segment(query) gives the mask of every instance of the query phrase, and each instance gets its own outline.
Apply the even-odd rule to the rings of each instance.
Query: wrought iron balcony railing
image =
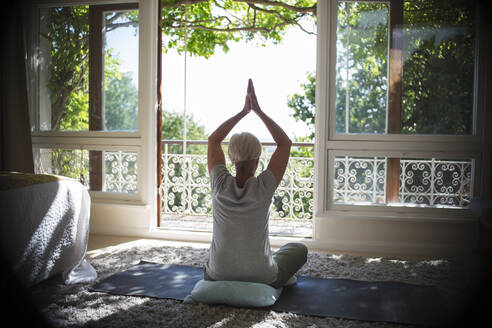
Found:
[[[182,140],[163,140],[162,166],[161,207],[164,214],[185,215],[211,215],[210,182],[207,167],[207,141],[186,141],[186,153]],[[409,159],[400,159],[399,204],[434,207],[438,206],[459,208],[467,206],[472,198],[471,182],[473,162],[469,160],[452,160],[421,158]],[[385,204],[386,176],[386,158],[380,157],[336,156],[334,164],[333,200],[335,204]],[[314,181],[314,143],[294,143],[285,175],[275,194],[271,213],[273,219],[311,219],[313,211]],[[36,173],[52,173],[77,178],[89,188],[90,184],[90,151],[81,149],[52,149],[46,148],[37,150]],[[130,151],[103,151],[102,167],[103,182],[102,191],[120,193],[137,193],[137,153]],[[264,170],[275,147],[275,143],[262,143],[263,149],[259,164],[259,171]],[[234,167],[227,161],[228,168],[234,173]]]
[[[184,215],[211,215],[210,183],[206,166],[206,141],[186,141],[187,153],[183,154],[183,140],[163,140],[162,191],[162,209],[164,213]],[[460,208],[468,205],[471,199],[471,188],[472,162],[464,160],[441,160],[433,159],[400,159],[399,203],[404,206],[415,205],[431,207],[440,206]],[[367,157],[340,156],[335,158],[334,169],[335,174],[333,195],[335,204],[366,204],[373,205],[385,203],[386,177],[386,157]],[[314,178],[314,143],[295,143],[284,178],[275,194],[271,213],[273,218],[294,219],[311,219],[313,212]],[[262,143],[263,150],[259,166],[259,172],[266,167],[275,145],[274,143]],[[228,168],[234,173],[234,167],[227,161]]]
[[[36,173],[44,173],[55,174],[69,177],[78,180],[89,189],[90,187],[90,151],[85,149],[69,149],[46,148],[42,149],[37,149],[35,157],[35,165]],[[137,161],[137,153],[133,151],[109,151],[100,151],[102,155],[101,165],[103,166],[101,170],[102,184],[102,192],[121,193],[133,194],[137,192],[137,180],[138,176]]]
[[[163,140],[162,171],[162,213],[186,215],[211,215],[210,182],[207,167],[207,141],[186,141],[186,153],[183,152],[183,141],[177,140]],[[271,212],[272,218],[307,219],[311,219],[313,210],[314,170],[313,143],[293,143],[293,150],[283,179],[276,191]],[[275,143],[262,143],[262,154],[260,158],[258,170],[261,171],[267,167],[271,155],[275,147]],[[234,174],[234,168],[227,159],[226,165]]]
[[[403,205],[415,205],[433,207],[439,206],[444,207],[465,207],[470,203],[472,196],[471,190],[472,168],[472,161],[463,160],[425,159],[410,159],[406,158],[400,160],[399,203]],[[334,202],[340,204],[384,204],[386,187],[386,157],[363,157],[341,156],[335,158],[334,168],[335,172],[334,191]]]

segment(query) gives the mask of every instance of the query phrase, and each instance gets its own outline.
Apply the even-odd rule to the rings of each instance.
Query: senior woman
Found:
[[[289,158],[291,141],[282,129],[266,114],[261,109],[258,103],[253,84],[250,78],[244,106],[241,111],[220,125],[208,138],[208,168],[211,180],[213,219],[213,238],[210,248],[210,257],[205,266],[204,280],[231,280],[264,283],[276,288],[296,283],[295,273],[305,264],[307,257],[307,247],[299,243],[290,243],[283,246],[276,252],[272,253],[269,241],[269,211],[274,193],[283,177]],[[236,177],[231,175],[225,165],[225,156],[220,144],[237,123],[252,110],[255,112],[267,127],[277,145],[266,170],[255,177],[261,151],[261,144],[255,136],[246,132],[232,136],[229,143],[228,154],[236,169]]]

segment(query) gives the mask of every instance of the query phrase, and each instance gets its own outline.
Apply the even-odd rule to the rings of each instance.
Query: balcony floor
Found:
[[[213,223],[211,216],[185,215],[179,215],[162,213],[161,228],[177,230],[211,232]],[[305,237],[312,238],[312,220],[298,219],[270,219],[269,231],[271,236],[296,237]]]

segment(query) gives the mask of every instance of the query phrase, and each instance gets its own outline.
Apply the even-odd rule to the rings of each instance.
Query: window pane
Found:
[[[391,32],[388,27],[388,14],[390,9],[387,4],[360,2],[339,2],[338,6],[336,88],[336,133],[348,133],[381,134],[388,133],[388,125],[396,122],[388,122],[388,100],[387,93],[393,91],[388,89],[388,40],[391,35],[394,45],[401,45],[403,67],[396,58],[394,68],[402,71],[401,92],[401,99],[395,99],[395,103],[402,102],[401,121],[396,123],[402,134],[469,135],[473,132],[474,57],[475,27],[473,2],[458,0],[447,1],[443,0],[413,0],[404,2],[403,11],[394,13],[403,17],[403,25],[397,23]],[[392,87],[399,88],[398,82]]]
[[[388,59],[388,4],[384,3],[352,2],[339,2],[338,7],[338,19],[336,48],[337,46],[336,80],[336,133],[386,133],[387,83]]]
[[[75,6],[73,7],[49,8],[40,8],[40,24],[39,71],[40,75],[39,82],[39,130],[88,130],[89,118],[89,83],[88,79],[89,69],[89,6]]]
[[[137,153],[129,151],[104,151],[104,178],[103,191],[107,192],[130,193],[136,193],[137,189]]]
[[[420,0],[404,2],[403,23],[403,36],[404,40],[403,57],[402,106],[402,133],[413,134],[431,134],[468,135],[473,133],[474,50],[474,14],[473,1],[453,0]]]
[[[104,118],[104,130],[110,131],[125,130],[134,131],[138,129],[137,112],[138,114],[138,11],[113,11],[104,13],[104,104],[104,108],[103,112]]]
[[[35,148],[35,169],[36,173],[54,174],[69,177],[77,180],[87,187],[87,189],[106,192],[125,193],[133,194],[137,192],[137,153],[133,151],[92,151],[80,149]]]
[[[385,200],[386,172],[386,159],[383,157],[368,157],[336,156],[334,166],[335,177],[334,186],[334,203],[343,204],[362,204],[366,205],[377,204],[383,204]]]
[[[399,158],[400,172],[398,202],[391,205],[434,207],[443,207],[460,208],[469,205],[472,198],[471,186],[472,176],[472,160],[462,160],[427,158]],[[387,157],[371,157],[337,156],[334,163],[334,204],[378,205],[386,205],[387,172]]]
[[[44,131],[58,130],[65,131],[137,131],[138,95],[138,11],[115,11],[102,13],[98,6],[73,6],[71,7],[45,8],[40,9],[39,80],[38,90],[39,96],[38,112],[39,130]],[[94,44],[101,44],[102,49],[91,49],[91,51],[104,54],[102,71],[98,73],[97,64],[90,67],[89,60],[90,37],[94,40]],[[101,16],[103,27],[100,33],[96,33],[97,29],[89,19],[89,12],[97,17]],[[101,85],[102,99],[97,94],[90,94],[89,82]],[[89,112],[89,100],[91,96],[95,107]],[[96,78],[100,73],[101,81]]]
[[[467,206],[471,200],[471,188],[472,162],[468,160],[411,159],[410,159],[400,159],[400,202],[406,204],[416,204],[434,206],[443,206],[460,207]]]
[[[89,179],[89,151],[80,149],[60,149],[34,148],[35,160],[35,173],[40,174],[53,174],[68,177],[77,180],[89,189],[90,182]]]

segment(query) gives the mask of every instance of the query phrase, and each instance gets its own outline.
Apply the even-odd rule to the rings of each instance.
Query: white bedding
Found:
[[[84,186],[75,180],[67,179],[60,179],[56,181],[33,184],[0,191],[1,231],[1,243],[3,256],[7,258],[14,272],[22,284],[26,286],[31,286],[54,275],[61,273],[63,279],[66,284],[88,282],[96,279],[97,274],[93,267],[85,260],[89,231],[90,207],[90,197]]]

